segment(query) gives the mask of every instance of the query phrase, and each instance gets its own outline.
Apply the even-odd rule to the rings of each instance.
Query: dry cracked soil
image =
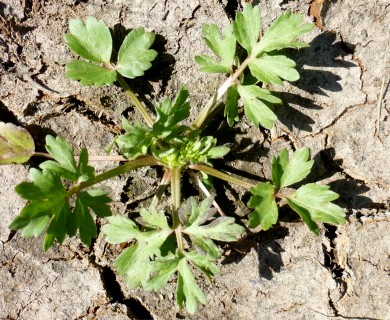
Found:
[[[390,65],[387,50],[389,40],[390,0],[261,0],[252,2],[260,5],[264,29],[284,10],[304,13],[306,21],[313,21],[317,27],[304,38],[312,46],[289,54],[296,60],[301,76],[300,81],[277,88],[285,103],[277,110],[279,121],[272,133],[252,128],[245,121],[230,130],[220,117],[211,127],[222,143],[235,141],[226,162],[215,165],[232,173],[245,173],[247,179],[270,178],[269,159],[284,147],[292,149],[308,145],[315,160],[314,172],[306,179],[328,184],[341,195],[337,202],[348,214],[348,223],[337,227],[325,225],[317,238],[300,222],[286,212],[286,218],[270,231],[255,233],[234,245],[224,247],[224,255],[219,264],[222,274],[211,283],[200,282],[209,302],[192,316],[178,309],[174,302],[175,288],[173,282],[159,293],[129,290],[111,268],[112,261],[121,248],[105,244],[101,234],[89,249],[75,239],[69,239],[45,253],[41,249],[42,238],[23,239],[18,232],[12,232],[6,227],[25,204],[14,191],[14,186],[26,178],[30,167],[38,164],[33,160],[25,166],[0,166],[0,266],[0,319],[100,319],[319,319],[390,319],[390,215],[389,210],[390,160],[389,83]],[[172,96],[183,83],[191,91],[192,118],[223,81],[223,77],[201,74],[194,62],[194,55],[208,51],[201,39],[201,24],[207,22],[223,27],[243,4],[233,0],[95,0],[1,0],[0,5],[0,120],[24,126],[33,134],[38,151],[43,151],[44,137],[47,133],[63,136],[78,150],[86,145],[92,155],[103,155],[105,146],[109,145],[117,132],[122,114],[138,117],[121,90],[116,86],[98,88],[84,87],[64,77],[64,65],[74,57],[64,44],[63,35],[68,32],[68,20],[92,15],[105,21],[116,38],[122,38],[130,28],[141,26],[157,34],[155,47],[159,52],[156,62],[143,79],[130,83],[144,100],[157,101],[165,96]],[[112,209],[119,214],[135,211],[149,200],[162,174],[156,169],[144,169],[108,182],[105,187],[113,199]],[[217,199],[225,210],[243,216],[249,212],[243,204],[249,199],[246,193],[216,181]],[[110,164],[97,164],[98,170],[109,168]]]

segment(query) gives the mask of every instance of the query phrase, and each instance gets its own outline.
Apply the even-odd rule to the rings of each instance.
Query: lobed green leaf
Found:
[[[310,150],[306,147],[299,149],[293,153],[289,160],[287,148],[282,150],[278,157],[272,159],[272,177],[274,185],[277,189],[289,186],[298,182],[302,180],[309,174],[314,162],[313,160],[309,160],[310,158]]]
[[[69,26],[70,34],[65,35],[65,40],[70,49],[76,54],[81,56],[91,61],[101,63],[109,63],[111,58],[112,46],[112,40],[110,32],[108,28],[103,21],[99,21],[93,17],[87,17],[85,24],[79,19],[74,19],[69,22]]]
[[[276,191],[274,186],[268,182],[266,183],[262,182],[257,184],[256,186],[250,189],[252,195],[248,203],[248,207],[255,210],[249,214],[249,227],[254,228],[261,224],[262,230],[268,230],[271,226],[277,222],[278,218],[278,208],[275,199],[275,195]]]
[[[341,224],[345,223],[345,214],[343,209],[331,202],[339,197],[339,195],[333,191],[329,190],[329,186],[322,185],[318,185],[314,183],[310,183],[301,187],[290,196],[287,198],[289,206],[300,215],[306,223],[305,219],[310,221],[309,227],[313,232],[318,233],[317,229],[313,227],[313,224],[310,220],[334,224]]]
[[[152,267],[151,260],[156,256],[160,256],[161,248],[169,236],[171,232],[163,231],[149,231],[147,232],[139,232],[137,235],[138,244],[133,245],[118,256],[114,264],[119,274],[124,275],[126,283],[129,287],[131,289],[135,288],[141,285],[146,288],[148,280],[152,271]]]
[[[114,83],[117,78],[117,74],[115,70],[110,69],[88,62],[80,60],[74,60],[66,64],[66,77],[72,80],[80,81],[80,85],[86,86],[93,85],[99,87],[106,85],[110,85]]]
[[[235,21],[233,21],[233,31],[236,38],[239,43],[242,47],[246,49],[249,55],[251,54],[253,49],[258,41],[260,34],[261,22],[260,11],[258,6],[246,5],[242,12],[237,11],[236,14]]]
[[[46,149],[61,166],[66,170],[72,173],[77,173],[76,162],[75,164],[73,149],[71,145],[64,139],[58,136],[54,137],[50,135],[46,135]]]
[[[192,244],[200,254],[205,255],[207,255],[214,259],[218,259],[220,257],[221,253],[218,247],[210,238],[206,238],[202,236],[198,236],[193,234],[191,234],[191,240]]]
[[[212,197],[207,198],[198,204],[195,198],[191,197],[179,208],[179,217],[185,227],[182,232],[188,234],[194,242],[195,242],[202,248],[209,252],[211,256],[215,256],[216,252],[215,248],[208,240],[202,242],[202,238],[205,239],[209,238],[211,239],[223,241],[236,241],[237,239],[244,231],[243,227],[235,223],[235,219],[231,217],[220,217],[212,221],[208,224],[202,225],[205,223],[215,214],[215,209],[210,208],[213,201]]]
[[[178,266],[179,275],[178,273],[177,292],[177,302],[180,309],[182,309],[184,304],[186,308],[190,314],[194,314],[196,311],[199,303],[206,304],[206,298],[197,284],[190,268],[188,264],[186,259],[180,259]]]
[[[183,257],[174,256],[167,259],[159,259],[155,261],[151,262],[151,266],[153,275],[148,280],[145,285],[145,290],[150,290],[157,291],[161,289],[166,285],[169,280],[177,270],[180,261]]]
[[[76,204],[73,212],[74,214],[74,225],[71,232],[73,235],[75,229],[78,229],[81,241],[88,246],[90,246],[92,238],[96,238],[97,234],[97,231],[95,222],[90,214],[88,204],[83,201],[83,197],[80,195],[76,200]]]
[[[157,54],[156,50],[149,49],[155,39],[155,34],[150,32],[145,32],[144,28],[140,27],[133,30],[126,36],[119,50],[118,55],[117,71],[124,76],[128,78],[133,78],[141,76],[152,66],[151,62],[156,58]]]
[[[254,76],[260,81],[267,84],[273,83],[282,85],[282,79],[290,81],[295,81],[299,79],[299,74],[295,68],[296,65],[294,61],[290,59],[283,55],[270,55],[264,54],[249,63],[248,66],[253,76]]]
[[[169,227],[167,219],[163,211],[159,211],[154,207],[150,207],[148,210],[144,208],[140,208],[140,215],[141,217],[136,221],[138,222],[142,225],[151,228],[156,229],[171,230],[171,228]]]
[[[117,244],[130,241],[138,237],[140,232],[138,228],[135,223],[131,220],[125,217],[121,216],[111,216],[107,218],[110,224],[107,224],[102,227],[102,231],[106,236],[106,241],[113,244]]]
[[[205,199],[199,203],[194,197],[189,197],[186,201],[182,203],[178,211],[179,217],[181,222],[184,226],[188,227],[192,225],[200,225],[204,223],[208,220],[215,214],[216,210],[213,208],[211,208],[213,202],[213,198],[209,197]]]
[[[94,179],[95,175],[95,169],[91,166],[88,165],[89,156],[86,148],[82,148],[81,152],[80,153],[77,168],[78,183]]]
[[[267,104],[262,101],[272,104],[280,103],[280,99],[272,95],[268,90],[260,88],[255,85],[238,85],[238,91],[242,100],[243,100],[245,114],[252,123],[256,126],[260,125],[267,129],[271,129],[277,117]]]
[[[305,23],[303,20],[303,15],[299,14],[294,14],[288,11],[277,18],[262,37],[259,43],[257,43],[253,50],[253,55],[258,56],[262,52],[269,52],[286,48],[300,48],[309,46],[308,43],[297,41],[297,38],[310,31],[314,28],[314,24],[310,23]]]
[[[46,252],[53,244],[56,239],[61,245],[65,239],[68,229],[67,230],[68,224],[68,217],[70,216],[70,212],[69,203],[65,197],[62,201],[55,203],[52,208],[52,217],[49,224],[44,241],[43,248]]]
[[[51,218],[47,215],[42,215],[44,216],[39,216],[28,221],[30,222],[23,227],[22,236],[23,237],[27,238],[30,237],[36,237],[40,235],[44,230],[47,226]]]
[[[220,270],[219,269],[215,263],[217,259],[213,257],[208,255],[203,255],[201,254],[197,251],[191,251],[185,253],[186,258],[195,266],[201,270],[211,282],[212,277],[220,274]]]
[[[196,56],[195,61],[203,67],[199,71],[214,73],[230,73],[234,64],[236,45],[236,40],[233,34],[233,30],[231,25],[228,25],[223,31],[223,35],[220,34],[216,25],[214,24],[202,24],[202,30],[203,38],[208,46],[211,50],[219,59],[219,61],[216,61],[209,57],[205,55]]]

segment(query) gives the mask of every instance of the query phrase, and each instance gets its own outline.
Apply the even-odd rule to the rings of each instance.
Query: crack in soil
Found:
[[[127,314],[129,318],[136,319],[153,319],[153,317],[149,311],[137,297],[125,297],[115,273],[109,266],[102,266],[96,262],[96,256],[93,249],[94,245],[94,241],[91,245],[91,254],[86,255],[88,260],[92,267],[96,268],[99,273],[102,283],[104,289],[109,300],[109,304],[117,303],[125,305],[127,309]],[[99,308],[108,304],[107,303],[100,304],[93,308],[92,313],[95,314]],[[89,310],[87,314],[92,314]]]
[[[122,291],[119,283],[114,272],[111,268],[106,266],[107,267],[101,267],[99,271],[103,285],[106,291],[107,295],[110,299],[110,303],[117,303],[124,304],[127,308],[128,312],[128,316],[134,316],[138,319],[153,319],[153,317],[147,308],[143,305],[141,301],[135,297],[126,298]]]

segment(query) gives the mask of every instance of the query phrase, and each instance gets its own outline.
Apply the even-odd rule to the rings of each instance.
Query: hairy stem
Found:
[[[200,128],[212,112],[215,107],[228,90],[235,82],[238,78],[243,72],[251,61],[256,57],[252,55],[247,57],[243,62],[229,78],[221,85],[217,91],[217,93],[213,95],[194,121],[190,127],[195,130]]]
[[[152,127],[154,122],[149,113],[145,108],[143,104],[142,103],[131,89],[123,77],[118,73],[117,78],[118,81],[124,90],[127,95],[128,95],[132,102],[141,114],[149,127]]]
[[[247,189],[249,189],[253,187],[255,187],[255,185],[249,182],[245,181],[240,178],[237,178],[225,173],[206,165],[198,164],[194,164],[196,165],[190,165],[189,168],[203,172],[211,175],[215,177],[226,181],[233,184],[239,185]]]
[[[35,157],[41,157],[49,159],[53,159],[53,156],[51,154],[42,152],[35,152],[30,156]]]
[[[82,182],[70,189],[67,193],[67,198],[78,192],[93,185],[97,184],[103,181],[110,179],[114,177],[139,168],[149,166],[159,165],[157,159],[152,156],[148,156],[146,157],[140,157],[132,161],[130,161],[122,165],[102,173],[96,176],[93,180],[89,181]]]
[[[129,160],[120,155],[108,155],[106,156],[89,156],[88,159],[90,161],[95,161],[99,162],[106,161],[113,161],[126,162]],[[54,159],[52,155],[48,153],[40,152],[35,152],[31,155],[37,157],[41,157],[49,159]],[[74,156],[74,159],[77,161],[79,158],[79,156]]]
[[[178,212],[181,202],[180,203],[181,197],[181,167],[173,167],[171,170],[171,190],[173,206],[172,211],[172,215],[173,223],[172,221],[173,228],[175,232],[178,248],[180,251],[184,250],[184,247],[182,235],[182,230],[179,217]]]

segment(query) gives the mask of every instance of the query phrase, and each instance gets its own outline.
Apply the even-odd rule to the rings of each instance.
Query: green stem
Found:
[[[189,168],[207,173],[208,174],[215,177],[226,181],[233,184],[239,185],[247,189],[249,189],[256,186],[254,184],[245,181],[240,178],[237,178],[225,173],[206,165],[198,164],[194,164],[196,165],[190,165]]]
[[[214,108],[218,103],[230,87],[232,86],[248,65],[256,56],[252,56],[247,57],[243,62],[236,70],[220,87],[217,91],[210,99],[206,105],[201,111],[197,117],[192,124],[191,128],[195,130],[200,128],[212,112]]]
[[[181,194],[181,167],[173,167],[171,170],[171,190],[173,206],[172,213],[172,217],[173,221],[172,224],[175,231],[176,238],[179,250],[183,252],[184,248],[182,233],[182,230],[178,213],[178,210],[180,206]]]
[[[173,226],[174,228],[178,226],[180,222],[178,216],[177,212],[180,206],[181,194],[181,167],[173,167],[171,170],[171,189],[173,208],[174,213],[173,218]]]
[[[141,114],[149,127],[152,127],[154,122],[149,113],[135,94],[131,89],[123,77],[118,73],[117,75],[117,79],[127,95],[128,95],[132,102]]]
[[[102,173],[96,176],[93,180],[89,181],[82,182],[70,189],[67,193],[67,198],[78,192],[82,190],[91,186],[125,173],[142,167],[158,165],[159,163],[155,157],[151,156],[141,157],[117,167]]]
[[[90,161],[95,161],[99,162],[106,161],[111,161],[126,162],[129,160],[120,155],[107,155],[105,156],[89,156],[88,159]],[[34,152],[31,156],[37,157],[41,157],[49,159],[54,159],[52,155],[48,153],[40,152]],[[79,156],[74,156],[74,159],[77,161],[79,158]]]

